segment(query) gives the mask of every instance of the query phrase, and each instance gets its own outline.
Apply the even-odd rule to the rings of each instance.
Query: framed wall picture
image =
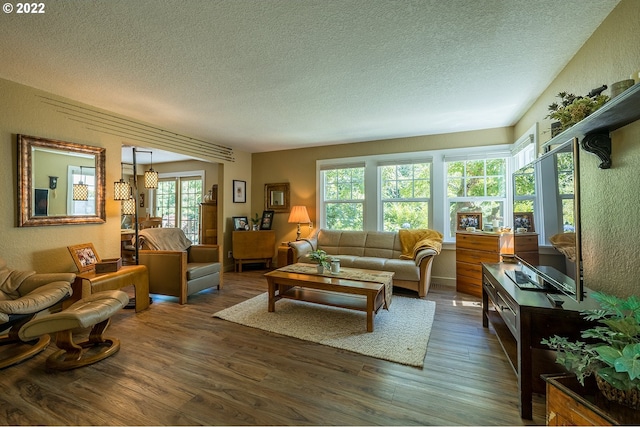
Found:
[[[234,231],[242,231],[249,230],[249,222],[247,217],[245,216],[234,216],[233,219],[233,223]]]
[[[233,203],[246,203],[246,181],[237,180],[233,180]]]
[[[482,229],[482,212],[457,212],[457,230],[465,230],[469,227],[474,227],[477,231]]]
[[[514,231],[519,232],[523,232],[523,229],[526,229],[526,232],[535,232],[533,212],[514,212]]]
[[[266,210],[264,211],[263,212],[260,227],[261,230],[271,230],[272,226],[273,218],[275,211],[271,210]]]
[[[84,272],[89,271],[95,268],[95,265],[101,261],[92,243],[86,243],[67,247],[79,271],[80,272]]]

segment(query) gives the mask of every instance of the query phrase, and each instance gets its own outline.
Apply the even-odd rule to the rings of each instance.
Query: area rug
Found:
[[[268,297],[265,293],[216,313],[212,316],[243,325],[322,344],[402,364],[418,367],[423,366],[435,311],[435,302],[422,299],[394,296],[389,310],[380,309],[374,320],[374,332],[366,332],[366,314],[362,312],[286,299],[276,301],[276,312],[268,313],[267,308]]]

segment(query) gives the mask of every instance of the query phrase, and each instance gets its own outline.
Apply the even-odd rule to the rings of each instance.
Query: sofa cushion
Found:
[[[195,279],[220,272],[221,263],[187,263],[187,281]]]

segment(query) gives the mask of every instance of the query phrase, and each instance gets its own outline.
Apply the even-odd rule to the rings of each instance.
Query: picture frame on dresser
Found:
[[[272,226],[273,219],[275,212],[274,210],[267,210],[263,211],[262,217],[260,225],[260,230],[271,230]]]
[[[524,228],[528,232],[535,232],[535,229],[533,212],[514,212],[514,231],[518,231],[520,229]]]
[[[456,218],[457,230],[462,231],[466,230],[468,226],[469,227],[473,227],[477,230],[482,230],[482,212],[458,212]]]
[[[249,222],[247,217],[245,216],[234,216],[233,218],[232,216],[233,222],[234,231],[244,231],[249,229]]]

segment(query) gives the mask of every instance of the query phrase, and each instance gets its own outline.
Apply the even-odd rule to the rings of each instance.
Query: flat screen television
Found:
[[[583,298],[582,267],[580,245],[579,156],[579,144],[576,138],[559,145],[530,163],[514,172],[513,177],[513,186],[514,190],[513,201],[514,223],[523,226],[513,230],[536,231],[541,237],[541,244],[552,246],[564,259],[564,271],[560,271],[550,266],[532,266],[521,260],[522,271],[517,277],[511,277],[522,289],[549,291],[551,288],[580,302]],[[525,280],[528,276],[532,280]]]

